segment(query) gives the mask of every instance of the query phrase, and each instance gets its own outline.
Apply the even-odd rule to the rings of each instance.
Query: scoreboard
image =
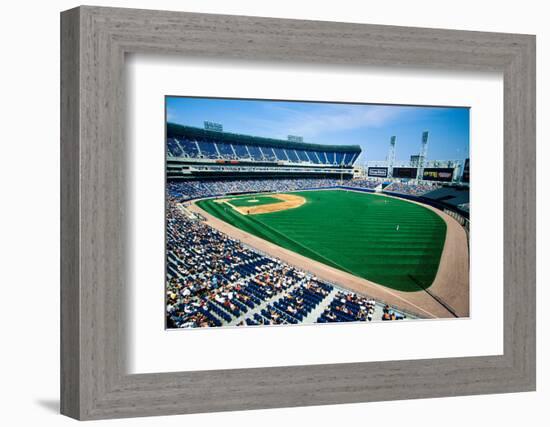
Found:
[[[386,167],[369,167],[368,170],[368,176],[371,177],[385,178],[388,177],[388,168]]]
[[[401,167],[394,167],[393,170],[392,174],[394,178],[406,178],[415,179],[417,176],[417,168]]]
[[[422,180],[432,181],[436,181],[451,182],[453,178],[454,170],[453,168],[424,168]]]

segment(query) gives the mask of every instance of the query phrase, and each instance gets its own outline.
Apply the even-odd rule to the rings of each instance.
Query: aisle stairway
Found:
[[[331,291],[315,308],[305,319],[304,317],[303,323],[315,323],[320,316],[332,301],[338,292],[338,289],[334,287]]]
[[[227,323],[226,326],[235,326],[241,322],[246,320],[248,318],[252,319],[256,313],[260,313],[264,309],[270,304],[280,299],[284,294],[292,291],[302,285],[303,281],[301,281],[291,286],[287,289],[285,291],[281,292],[266,300],[252,309],[238,317]]]

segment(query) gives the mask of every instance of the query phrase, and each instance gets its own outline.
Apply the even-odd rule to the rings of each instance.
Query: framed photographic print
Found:
[[[534,36],[124,9],[82,7],[62,12],[62,143],[61,413],[81,420],[535,390],[535,41]]]

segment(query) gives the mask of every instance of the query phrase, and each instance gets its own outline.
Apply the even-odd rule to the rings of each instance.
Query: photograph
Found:
[[[166,329],[395,321],[468,318],[470,314],[469,264],[470,108],[466,106],[428,106],[345,103],[287,100],[236,99],[166,95],[165,100],[166,201],[165,221]]]

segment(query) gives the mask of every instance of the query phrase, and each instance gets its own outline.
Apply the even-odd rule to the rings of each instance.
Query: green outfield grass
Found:
[[[255,196],[251,196],[235,198],[228,199],[228,203],[236,207],[248,207],[257,206],[282,202],[281,200],[274,197],[268,196],[262,196],[259,195]]]
[[[435,278],[445,240],[446,224],[436,213],[424,207],[405,201],[367,193],[351,192],[340,190],[327,190],[292,193],[306,198],[306,203],[298,208],[256,215],[242,215],[230,207],[205,200],[198,202],[199,206],[213,215],[243,230],[310,258],[394,289],[404,291],[416,291],[429,287]]]

